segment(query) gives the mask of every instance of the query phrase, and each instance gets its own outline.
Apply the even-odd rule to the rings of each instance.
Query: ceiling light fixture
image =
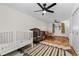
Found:
[[[44,14],[47,13],[45,10],[43,12]]]

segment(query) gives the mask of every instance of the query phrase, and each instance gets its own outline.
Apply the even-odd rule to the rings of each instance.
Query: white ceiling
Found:
[[[42,16],[42,14],[41,16],[42,12],[34,12],[34,11],[42,9],[35,3],[11,3],[7,4],[9,3],[4,4],[15,9],[22,12],[33,16],[34,17],[35,17],[41,20],[44,20],[48,22],[53,22],[53,20],[67,20],[67,19],[71,17],[69,16],[71,16],[73,12],[75,7],[76,7],[77,4],[73,3],[57,3],[57,5],[51,8],[50,9],[56,12],[54,13],[46,13],[46,15]],[[47,3],[47,6],[51,4],[52,3]]]

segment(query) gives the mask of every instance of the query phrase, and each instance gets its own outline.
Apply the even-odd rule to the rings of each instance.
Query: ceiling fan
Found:
[[[36,4],[41,7],[42,10],[38,10],[33,12],[38,12],[42,11],[42,15],[43,15],[47,12],[54,13],[54,11],[50,10],[49,9],[57,4],[55,3],[54,3],[48,6],[45,6],[48,4],[44,3],[42,5],[39,3]]]

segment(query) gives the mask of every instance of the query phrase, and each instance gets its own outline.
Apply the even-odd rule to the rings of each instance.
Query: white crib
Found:
[[[32,48],[33,46],[33,32],[31,31],[6,31],[4,32],[0,32],[0,55],[3,55],[18,49],[29,44],[32,44]]]

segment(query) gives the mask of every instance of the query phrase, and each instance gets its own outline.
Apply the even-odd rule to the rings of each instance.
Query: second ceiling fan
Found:
[[[54,11],[50,10],[49,9],[57,4],[55,3],[54,3],[48,6],[45,6],[48,4],[44,3],[42,5],[39,3],[36,4],[40,6],[42,10],[38,10],[33,12],[38,12],[43,11],[42,15],[43,15],[47,12],[54,13]]]

